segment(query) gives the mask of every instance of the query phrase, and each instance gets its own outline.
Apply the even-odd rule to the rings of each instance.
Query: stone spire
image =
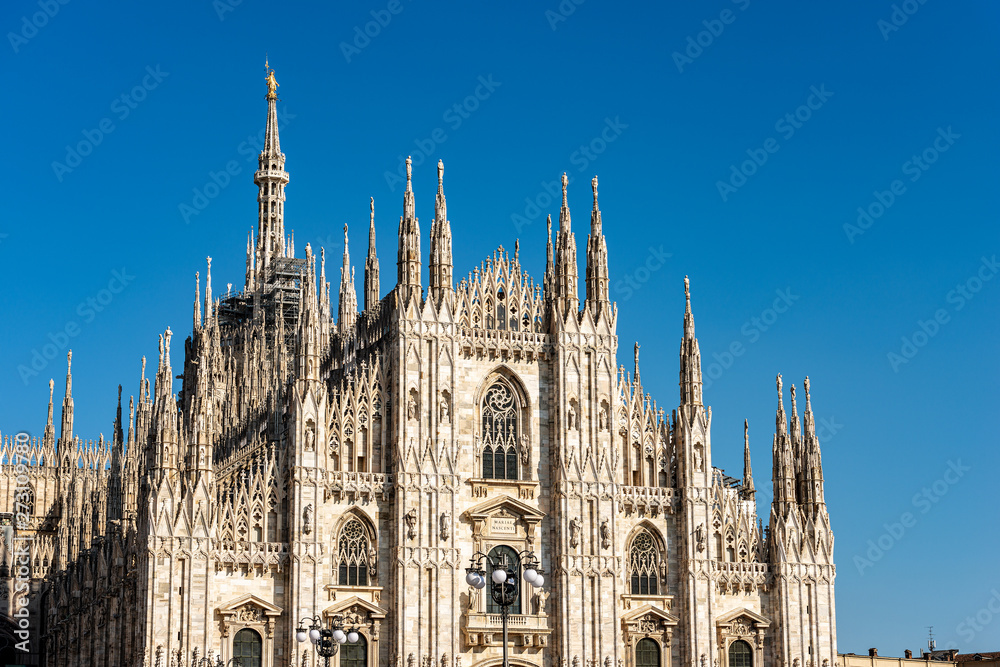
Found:
[[[434,303],[439,305],[443,298],[453,289],[452,276],[453,270],[450,222],[447,218],[446,202],[443,187],[443,161],[439,160],[438,165],[438,187],[435,204],[435,217],[432,223],[430,237],[429,284],[430,297]]]
[[[418,303],[422,295],[421,286],[421,269],[420,236],[419,224],[415,212],[414,194],[412,188],[412,165],[410,157],[406,158],[406,172],[407,176],[406,189],[404,193],[404,212],[400,219],[398,235],[398,255],[397,262],[398,272],[397,281],[400,292],[400,300],[404,303],[411,298],[417,299]]]
[[[788,509],[796,504],[795,481],[795,470],[791,440],[787,428],[787,420],[783,405],[782,378],[778,373],[776,380],[776,384],[778,395],[778,406],[776,414],[776,431],[774,436],[773,453],[773,470],[772,474],[774,494],[772,504],[773,509],[778,516],[782,517],[786,515]]]
[[[608,287],[609,283],[608,268],[608,257],[606,241],[602,231],[602,221],[598,203],[598,180],[596,176],[592,179],[593,199],[593,207],[591,217],[591,230],[588,237],[587,250],[586,283],[586,303],[595,317],[609,305]]]
[[[285,156],[280,149],[276,108],[278,83],[276,82],[273,69],[266,68],[267,72],[266,81],[268,89],[267,95],[268,109],[264,145],[258,159],[259,167],[254,176],[254,183],[259,187],[258,202],[259,213],[257,245],[255,263],[257,272],[253,287],[260,288],[266,280],[267,274],[273,260],[286,255],[284,227],[284,210],[285,194],[284,189],[290,178],[284,168]]]
[[[547,298],[554,298],[555,282],[554,253],[552,239],[552,224],[551,215],[548,215],[546,223],[547,227],[546,265],[543,283]]]
[[[60,442],[63,444],[59,451],[64,451],[62,447],[68,447],[73,439],[73,418],[74,404],[72,396],[72,377],[71,372],[72,350],[69,350],[67,356],[67,370],[65,390],[65,394],[62,406],[62,412]]]
[[[556,297],[561,306],[559,310],[561,317],[570,312],[577,312],[579,307],[579,301],[577,285],[578,276],[575,237],[571,228],[571,218],[567,198],[568,177],[565,172],[562,177],[562,201],[556,247],[556,273],[555,277]]]
[[[47,420],[44,432],[44,442],[48,445],[55,443],[55,434],[53,422],[54,411],[53,408],[54,384],[54,380],[50,379],[49,384],[50,394],[47,413]]]
[[[748,422],[745,418],[744,427],[744,467],[742,489],[744,497],[749,498],[753,497],[755,490],[752,472],[748,430]]]
[[[375,225],[374,220],[374,199],[372,196],[370,204],[370,219],[368,252],[365,265],[364,288],[364,307],[366,311],[372,310],[379,301],[380,288],[379,283],[379,264],[376,252]]]
[[[702,405],[702,369],[699,345],[695,334],[694,321],[691,307],[689,279],[686,275],[684,281],[686,305],[684,319],[684,332],[681,344],[680,355],[680,405]]]
[[[348,245],[348,225],[344,224],[344,242],[343,265],[341,269],[341,280],[339,298],[338,326],[341,334],[345,335],[353,329],[357,316],[357,297],[354,282],[354,271],[350,264],[350,259]]]
[[[804,460],[803,464],[805,481],[803,501],[807,509],[814,513],[818,511],[821,507],[825,507],[823,470],[820,443],[815,432],[815,422],[811,406],[810,385],[809,377],[805,377],[804,386],[806,397],[806,406],[804,416],[805,431],[803,441]]]
[[[200,298],[200,273],[196,271],[196,286],[193,310],[193,329],[196,331],[201,328],[202,320],[202,314]]]

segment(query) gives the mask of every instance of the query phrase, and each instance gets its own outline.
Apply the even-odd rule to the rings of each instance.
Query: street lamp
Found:
[[[500,607],[503,631],[503,667],[509,667],[508,656],[508,620],[510,608],[518,598],[521,584],[519,574],[529,585],[540,589],[546,581],[540,571],[540,563],[533,552],[523,550],[512,557],[513,562],[509,562],[509,554],[503,550],[496,559],[481,552],[475,552],[471,559],[471,566],[467,568],[466,583],[479,590],[485,588],[489,575],[490,593],[493,601]]]
[[[329,667],[330,658],[337,654],[340,644],[349,643],[357,643],[360,638],[356,628],[345,629],[342,616],[332,616],[330,627],[324,627],[322,618],[318,615],[303,619],[300,623],[300,627],[296,630],[295,637],[300,644],[309,641],[313,644],[318,655],[324,658],[325,667]],[[310,626],[306,628],[307,621]]]

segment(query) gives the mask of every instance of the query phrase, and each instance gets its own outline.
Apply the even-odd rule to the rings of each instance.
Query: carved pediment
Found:
[[[234,616],[238,614],[259,614],[261,623],[268,616],[277,616],[282,613],[282,609],[252,594],[248,594],[235,599],[219,607],[218,612],[224,616]]]
[[[336,615],[346,615],[350,614],[361,615],[376,619],[383,619],[388,612],[375,604],[356,596],[354,596],[335,603],[323,610],[322,614],[324,617]]]
[[[502,495],[470,508],[465,512],[466,516],[472,520],[484,520],[503,511],[520,518],[531,524],[538,523],[544,518],[545,514],[525,503],[510,496]]]
[[[678,624],[679,618],[655,605],[651,604],[646,604],[622,616],[622,620],[627,623],[642,620],[655,622],[664,625],[674,626]]]
[[[749,609],[741,608],[730,612],[724,615],[719,617],[716,621],[717,626],[732,628],[738,623],[750,630],[766,628],[770,626],[772,621]]]

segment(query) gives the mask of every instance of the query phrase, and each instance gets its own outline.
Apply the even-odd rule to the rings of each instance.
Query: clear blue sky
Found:
[[[663,407],[674,406],[685,274],[691,277],[694,309],[713,409],[714,463],[733,474],[741,468],[742,421],[748,417],[758,488],[768,488],[777,371],[791,384],[811,376],[815,412],[822,421],[827,497],[836,537],[839,650],[897,655],[924,645],[929,624],[940,641],[968,651],[1000,650],[1000,617],[987,609],[1000,584],[997,485],[998,323],[1000,280],[989,260],[1000,253],[997,219],[1000,7],[990,1],[905,3],[859,0],[823,4],[751,0],[646,4],[561,1],[514,3],[299,3],[84,3],[76,0],[47,18],[37,2],[6,2],[3,11],[5,216],[0,224],[0,257],[6,270],[0,365],[4,370],[0,422],[4,432],[42,433],[49,376],[61,400],[65,347],[33,377],[17,370],[70,324],[78,434],[111,434],[117,383],[136,394],[141,354],[155,364],[156,334],[169,325],[177,334],[175,368],[190,328],[194,275],[212,255],[215,292],[243,284],[245,236],[256,220],[253,137],[264,129],[264,52],[277,72],[286,123],[280,133],[290,175],[286,224],[298,244],[324,245],[338,266],[343,223],[351,224],[352,257],[361,282],[369,197],[374,195],[384,291],[391,286],[402,191],[390,176],[407,154],[428,156],[414,170],[417,209],[426,235],[432,215],[436,160],[443,157],[457,277],[463,275],[500,244],[510,249],[519,236],[523,264],[540,280],[544,264],[544,213],[558,213],[542,185],[567,170],[582,267],[590,204],[589,178],[598,173],[623,363],[631,365],[632,340],[641,340],[642,380]],[[204,201],[195,198],[231,162],[236,175]],[[127,283],[119,293],[102,292],[122,270]],[[770,313],[780,289],[792,305]],[[180,205],[204,206],[186,222]],[[879,216],[858,225],[859,206]],[[730,361],[723,355],[735,342],[742,353]],[[84,157],[66,156],[82,141]]]

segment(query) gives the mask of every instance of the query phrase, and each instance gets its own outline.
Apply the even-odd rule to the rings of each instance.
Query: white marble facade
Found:
[[[549,221],[548,263],[540,285],[521,268],[517,251],[497,250],[457,284],[452,277],[451,235],[439,162],[426,291],[421,284],[420,236],[409,166],[399,233],[396,284],[381,296],[372,203],[361,309],[346,249],[334,317],[324,255],[307,246],[300,258],[284,227],[285,186],[290,182],[278,141],[276,80],[269,71],[267,137],[254,180],[259,189],[258,227],[248,240],[245,289],[213,296],[210,269],[195,298],[192,336],[184,343],[181,392],[173,394],[170,329],[165,332],[152,384],[143,377],[124,417],[120,401],[113,437],[86,443],[73,435],[73,401],[69,373],[58,440],[51,405],[45,436],[30,442],[31,520],[15,524],[14,533],[34,536],[32,613],[38,615],[45,665],[191,665],[206,657],[246,655],[244,665],[298,667],[318,664],[292,637],[302,617],[342,615],[364,638],[364,647],[344,648],[331,664],[346,667],[470,667],[500,665],[500,617],[464,578],[472,553],[502,546],[533,550],[541,560],[545,586],[525,591],[510,621],[511,664],[521,667],[829,667],[836,659],[833,546],[807,380],[801,418],[792,386],[790,413],[784,411],[780,376],[773,466],[774,488],[767,531],[759,521],[747,444],[743,479],[729,478],[712,465],[711,410],[703,403],[700,355],[687,283],[679,362],[679,399],[668,413],[643,392],[636,344],[628,373],[618,362],[617,306],[609,300],[607,256],[595,177],[582,300],[565,183],[555,240]],[[0,487],[9,517],[16,517],[15,441],[8,438]]]

